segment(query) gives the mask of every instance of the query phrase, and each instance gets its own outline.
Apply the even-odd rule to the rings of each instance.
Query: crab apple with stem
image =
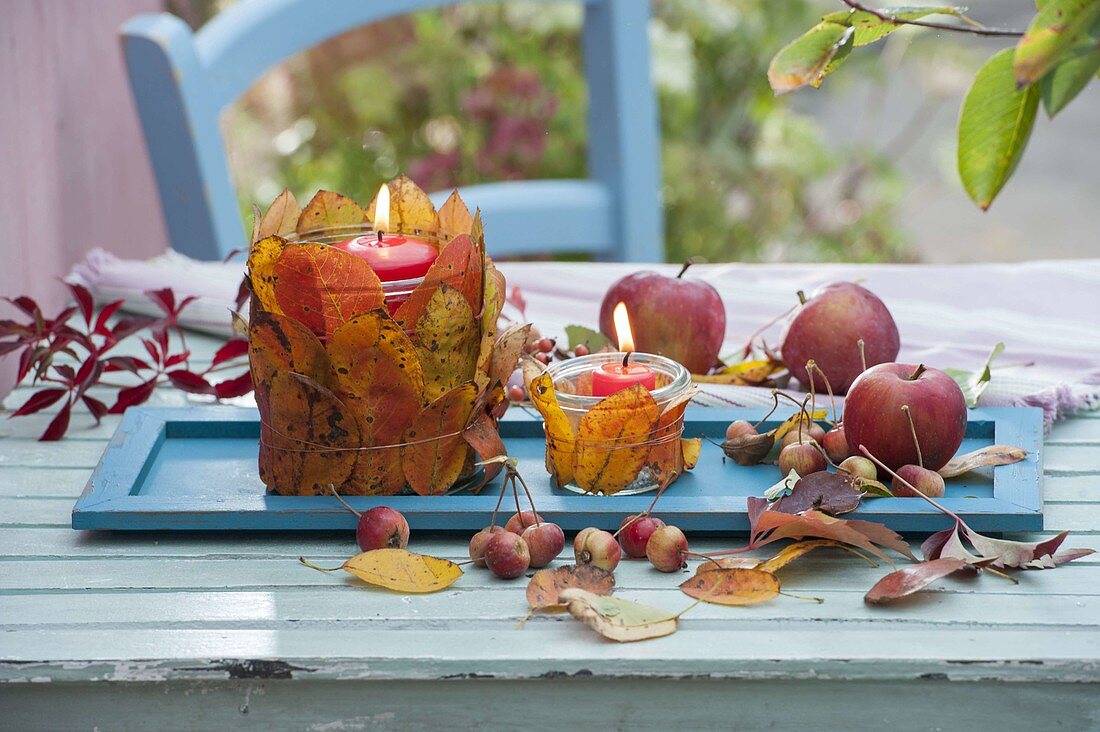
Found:
[[[486,565],[493,574],[502,579],[513,579],[522,575],[530,567],[530,556],[529,549],[525,541],[518,535],[506,531],[495,534],[491,537],[486,545],[484,557]]]
[[[544,523],[543,518],[534,511],[519,511],[508,519],[504,527],[506,531],[520,535],[529,527],[538,524]]]
[[[551,523],[539,523],[527,527],[521,535],[528,547],[530,556],[530,566],[536,568],[542,568],[558,557],[564,548],[565,540],[564,533],[558,524]]]
[[[641,558],[646,556],[646,547],[650,538],[654,532],[666,525],[662,519],[646,514],[630,515],[624,518],[617,533],[619,542],[623,551],[631,558]]]
[[[578,357],[589,355],[590,351],[589,347],[586,343],[582,343],[577,345],[574,349],[574,355]]]
[[[475,565],[479,567],[486,567],[485,556],[486,546],[491,538],[496,534],[505,533],[505,529],[497,525],[490,525],[477,532],[471,539],[469,545],[469,554]]]
[[[614,571],[621,559],[621,548],[615,537],[609,532],[593,527],[587,527],[579,532],[574,540],[574,555],[577,564],[590,564],[608,571]]]
[[[854,455],[846,458],[838,465],[838,471],[844,472],[854,478],[861,478],[865,480],[877,480],[878,475],[877,470],[873,462],[866,458],[858,455]]]
[[[902,405],[901,410],[907,415],[917,455],[917,465],[909,464],[903,465],[897,469],[897,476],[893,479],[891,487],[895,496],[904,497],[914,497],[913,489],[926,496],[935,498],[942,497],[945,492],[945,483],[943,477],[938,473],[924,467],[920,443],[912,417],[911,411],[908,405]]]
[[[407,521],[400,512],[385,506],[375,507],[360,513],[344,500],[336,490],[334,484],[330,484],[329,489],[333,496],[350,512],[358,517],[356,532],[356,542],[363,552],[383,548],[405,548],[409,542],[410,530]]]
[[[812,473],[819,472],[826,469],[827,461],[820,448],[816,443],[810,443],[791,444],[781,450],[778,459],[778,464],[780,471],[785,477],[791,470],[795,470],[799,475],[804,477]]]
[[[749,436],[758,434],[756,427],[745,420],[735,420],[726,428],[726,440],[732,440],[744,436]]]
[[[688,541],[682,530],[675,526],[668,525],[660,528],[653,532],[646,547],[646,555],[652,565],[658,570],[664,572],[674,572],[685,566],[685,559],[688,554]]]

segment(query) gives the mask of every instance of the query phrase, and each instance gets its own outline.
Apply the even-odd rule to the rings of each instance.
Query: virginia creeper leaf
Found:
[[[950,557],[942,558],[897,570],[883,577],[865,594],[865,602],[872,604],[886,604],[911,595],[926,587],[933,582],[966,567],[967,563],[962,560]]]

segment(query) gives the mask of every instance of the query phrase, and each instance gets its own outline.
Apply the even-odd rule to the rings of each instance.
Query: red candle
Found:
[[[593,370],[592,396],[605,397],[639,383],[651,392],[655,387],[655,372],[646,365],[629,363],[630,354],[634,349],[633,338],[628,314],[624,303],[619,302],[612,313],[616,332],[619,337],[619,349],[625,352],[622,363],[607,363]]]
[[[629,353],[622,363],[607,363],[593,371],[592,392],[593,396],[605,397],[639,383],[651,392],[655,387],[655,374],[653,370],[643,364],[632,364],[628,362]]]

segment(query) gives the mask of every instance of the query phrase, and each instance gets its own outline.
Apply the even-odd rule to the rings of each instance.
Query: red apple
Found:
[[[626,555],[633,558],[641,558],[646,556],[646,546],[651,535],[658,529],[666,525],[662,519],[652,516],[645,516],[639,519],[634,515],[628,515],[621,523],[619,535],[619,543]]]
[[[864,353],[867,367],[895,360],[900,348],[899,333],[890,312],[879,298],[861,286],[850,282],[838,282],[819,288],[791,317],[782,338],[781,356],[790,373],[808,388],[810,383],[806,368],[807,362],[812,359],[825,375],[835,393],[845,393],[864,368],[858,341],[864,341]],[[826,391],[820,374],[814,373],[814,387],[820,394]]]
[[[921,465],[930,470],[938,470],[953,457],[965,436],[967,424],[967,409],[962,391],[950,376],[937,369],[907,364],[889,363],[874,366],[861,375],[852,386],[845,401],[843,419],[844,431],[853,454],[859,454],[859,445],[864,446],[878,459],[895,471],[904,465]],[[920,447],[919,457],[909,419],[902,407],[908,405]]]
[[[700,280],[682,278],[689,265],[685,265],[675,279],[652,271],[637,272],[620,279],[609,288],[602,302],[599,321],[601,331],[615,343],[619,342],[612,321],[613,310],[619,302],[624,303],[630,316],[636,351],[660,354],[677,361],[694,373],[706,373],[717,363],[726,328],[726,316],[723,302],[714,287]]]

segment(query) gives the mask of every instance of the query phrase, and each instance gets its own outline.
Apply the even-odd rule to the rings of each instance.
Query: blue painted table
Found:
[[[307,570],[295,562],[299,554],[335,564],[355,549],[348,534],[121,534],[78,532],[69,528],[70,511],[119,420],[110,418],[97,428],[77,419],[70,437],[58,445],[34,442],[49,415],[0,423],[0,726],[4,729],[273,729],[513,729],[534,726],[556,729],[858,729],[1087,730],[1100,728],[1100,558],[1094,556],[1051,572],[1021,573],[1018,587],[992,576],[939,582],[924,597],[892,609],[865,607],[861,595],[884,573],[846,555],[811,555],[783,571],[785,589],[826,598],[821,606],[784,597],[753,608],[696,607],[672,637],[622,646],[603,641],[570,618],[541,615],[515,628],[526,609],[522,583],[496,580],[472,570],[447,592],[406,598]],[[1100,547],[1100,415],[1092,412],[1058,425],[1045,445],[1045,531],[1014,536],[1036,538],[1065,528],[1074,532],[1069,545]],[[619,595],[670,609],[686,606],[677,577],[655,573],[644,563],[627,561],[618,571]],[[416,549],[454,558],[466,555],[463,538],[416,536]],[[167,389],[154,403],[172,407],[196,402]],[[715,549],[735,542],[700,541],[696,549]],[[209,342],[193,346],[209,355]]]

